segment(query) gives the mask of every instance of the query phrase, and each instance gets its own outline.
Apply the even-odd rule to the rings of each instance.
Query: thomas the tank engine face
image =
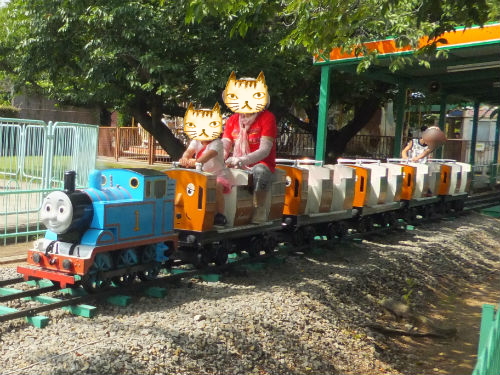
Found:
[[[68,195],[62,191],[56,191],[49,194],[43,201],[40,213],[41,221],[48,229],[57,234],[65,233],[71,226],[73,219],[73,205]]]

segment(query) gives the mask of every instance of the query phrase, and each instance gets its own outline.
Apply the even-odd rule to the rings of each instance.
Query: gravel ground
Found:
[[[137,298],[127,307],[99,306],[99,314],[91,319],[76,317],[62,311],[48,312],[52,322],[44,329],[36,329],[19,320],[0,324],[2,374],[275,374],[406,374],[419,373],[419,361],[393,338],[370,329],[367,325],[374,322],[419,331],[423,327],[413,327],[410,321],[395,321],[382,306],[387,299],[407,302],[415,313],[425,314],[439,293],[459,294],[463,285],[484,282],[496,272],[500,263],[500,227],[496,219],[472,213],[453,220],[422,225],[415,230],[376,237],[362,242],[348,242],[316,255],[287,255],[285,263],[243,273],[225,275],[221,282],[209,283],[196,280],[187,280],[169,291],[165,299]],[[12,267],[0,268],[0,278],[12,277],[15,273]]]

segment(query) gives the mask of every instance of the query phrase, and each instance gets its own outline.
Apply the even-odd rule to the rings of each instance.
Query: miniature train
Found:
[[[273,252],[278,243],[285,242],[298,246],[309,245],[318,234],[331,239],[344,237],[349,229],[363,233],[376,227],[393,228],[401,217],[410,223],[418,216],[428,218],[436,214],[463,210],[471,182],[471,165],[450,160],[435,160],[421,164],[391,158],[387,162],[359,159],[339,159],[338,164],[328,165],[316,161],[278,159],[273,183],[266,200],[267,222],[252,224],[253,194],[251,190],[251,175],[245,170],[231,169],[235,184],[225,198],[226,226],[214,226],[216,177],[199,169],[172,168],[163,172],[147,169],[110,169],[94,172],[89,179],[89,188],[81,190],[74,189],[74,171],[66,174],[64,191],[51,192],[44,200],[41,209],[42,221],[48,229],[44,238],[37,241],[28,254],[28,265],[17,267],[25,279],[34,278],[50,279],[64,287],[80,282],[88,291],[95,291],[111,283],[120,284],[130,283],[137,277],[144,280],[156,277],[161,268],[169,266],[174,260],[202,267],[210,263],[225,264],[230,253],[245,251],[253,257],[261,252]]]

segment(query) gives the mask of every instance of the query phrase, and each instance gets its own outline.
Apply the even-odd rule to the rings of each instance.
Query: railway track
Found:
[[[162,274],[155,279],[131,283],[127,285],[104,288],[96,293],[88,294],[77,285],[73,288],[62,289],[46,280],[33,280],[26,282],[21,278],[14,278],[0,281],[0,322],[6,322],[14,319],[25,318],[28,323],[40,328],[44,327],[49,323],[49,318],[38,314],[49,311],[62,308],[77,316],[92,317],[97,313],[97,307],[88,304],[97,304],[108,303],[123,306],[127,305],[134,295],[144,295],[152,297],[164,297],[168,286],[175,285],[183,279],[189,279],[198,277],[208,280],[214,280],[214,275],[219,275],[237,267],[265,261],[276,257],[277,253],[272,254],[264,254],[254,257],[243,257],[233,262],[218,266],[212,266],[202,269],[192,269],[174,268],[167,273]],[[29,306],[31,301],[39,302],[40,306]],[[23,289],[11,287],[23,284]],[[9,302],[17,308],[3,305]]]
[[[201,277],[205,275],[219,275],[246,264],[264,262],[268,259],[282,256],[284,249],[273,252],[252,257],[242,257],[238,260],[219,266],[211,266],[201,269],[191,269],[173,268],[170,273],[161,275],[156,279],[128,284],[120,287],[110,287],[93,294],[82,294],[83,289],[78,287],[74,288],[61,289],[56,285],[48,284],[43,280],[24,282],[23,278],[19,277],[0,281],[0,323],[15,319],[24,318],[31,324],[38,327],[44,327],[50,319],[39,314],[56,309],[62,308],[76,315],[91,317],[95,315],[97,308],[88,303],[98,304],[107,302],[125,306],[124,298],[129,301],[133,295],[147,295],[155,297],[163,296],[166,292],[165,286],[177,283],[182,279]],[[489,191],[475,194],[467,198],[464,207],[464,211],[478,210],[500,204],[500,191]],[[356,232],[346,234],[343,240],[361,239],[366,236],[375,235],[390,229],[399,229],[394,227],[392,228],[374,228],[364,233]],[[286,253],[300,252],[307,253],[315,246],[322,247],[332,241],[317,241],[299,247],[287,248]],[[32,306],[31,301],[39,302],[41,306]],[[113,299],[118,296],[122,296],[122,300]],[[13,307],[5,306],[4,303],[9,303]],[[20,283],[24,288],[16,288]]]
[[[474,194],[468,197],[465,202],[464,210],[477,210],[494,206],[500,205],[500,190],[494,190],[492,191],[483,192]]]

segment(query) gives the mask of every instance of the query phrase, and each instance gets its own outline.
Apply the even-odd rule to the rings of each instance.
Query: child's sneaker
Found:
[[[214,218],[214,225],[221,226],[225,226],[227,222],[226,218],[223,214],[217,213]]]

